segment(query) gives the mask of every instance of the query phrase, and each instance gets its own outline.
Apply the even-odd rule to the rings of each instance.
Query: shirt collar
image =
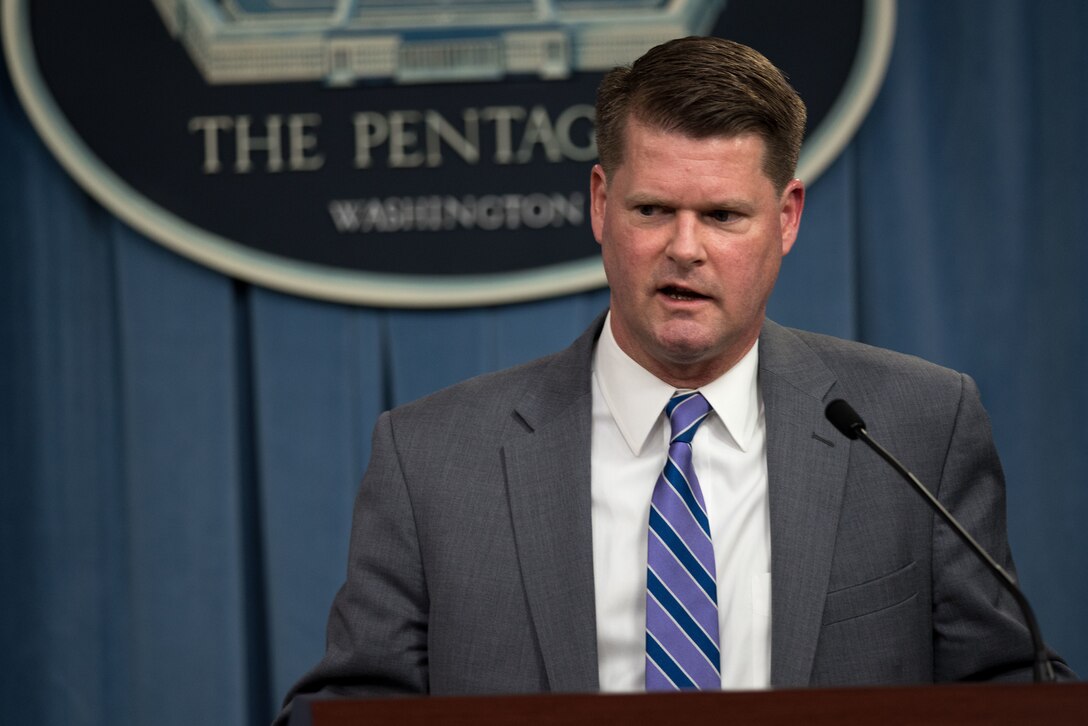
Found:
[[[621,349],[612,334],[610,312],[606,319],[594,353],[593,372],[611,414],[633,455],[640,455],[655,425],[663,415],[664,408],[675,389],[644,369]],[[760,403],[757,381],[758,361],[758,344],[753,346],[742,359],[723,375],[699,389],[710,404],[738,448],[745,452],[758,425]]]

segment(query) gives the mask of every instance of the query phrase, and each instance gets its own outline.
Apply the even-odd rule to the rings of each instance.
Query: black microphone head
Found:
[[[865,423],[852,407],[844,399],[836,399],[829,403],[824,411],[828,420],[846,437],[853,440],[858,438],[858,429],[865,429]]]

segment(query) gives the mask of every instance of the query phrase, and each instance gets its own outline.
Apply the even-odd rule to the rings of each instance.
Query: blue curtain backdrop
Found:
[[[287,686],[322,653],[325,612],[344,570],[351,500],[368,458],[369,431],[379,411],[477,373],[513,364],[566,345],[607,302],[603,290],[514,306],[442,311],[402,311],[316,303],[240,283],[180,258],[133,232],[93,201],[65,174],[32,130],[5,79],[0,82],[0,540],[0,707],[13,724],[257,724],[267,722]],[[782,322],[914,353],[976,376],[991,415],[1008,475],[1010,533],[1023,581],[1049,639],[1082,674],[1088,672],[1088,479],[1088,349],[1088,181],[1088,7],[1079,0],[911,0],[900,4],[895,48],[885,85],[862,129],[838,161],[812,186],[801,237],[783,270],[771,315]]]

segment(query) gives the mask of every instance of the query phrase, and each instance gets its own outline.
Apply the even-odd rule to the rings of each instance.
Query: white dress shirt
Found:
[[[653,487],[666,459],[670,432],[664,408],[675,389],[646,371],[620,349],[611,332],[610,317],[605,322],[593,359],[592,488],[592,524],[599,675],[602,692],[644,691],[645,653],[645,611],[648,519]],[[762,402],[757,383],[758,345],[722,377],[699,389],[714,409],[692,440],[694,467],[708,507],[717,571],[722,688],[732,689],[767,688],[770,676],[770,535],[767,496],[766,430]]]

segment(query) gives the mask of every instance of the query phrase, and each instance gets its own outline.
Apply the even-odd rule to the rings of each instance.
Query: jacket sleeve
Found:
[[[934,675],[936,681],[965,680],[1031,680],[1034,655],[1030,635],[1015,599],[948,525],[938,519],[933,526],[933,603]],[[1007,536],[1004,476],[992,438],[991,426],[972,378],[962,375],[960,401],[936,496],[999,565],[1016,577]],[[1073,676],[1063,662],[1055,657],[1052,661],[1059,679]]]

